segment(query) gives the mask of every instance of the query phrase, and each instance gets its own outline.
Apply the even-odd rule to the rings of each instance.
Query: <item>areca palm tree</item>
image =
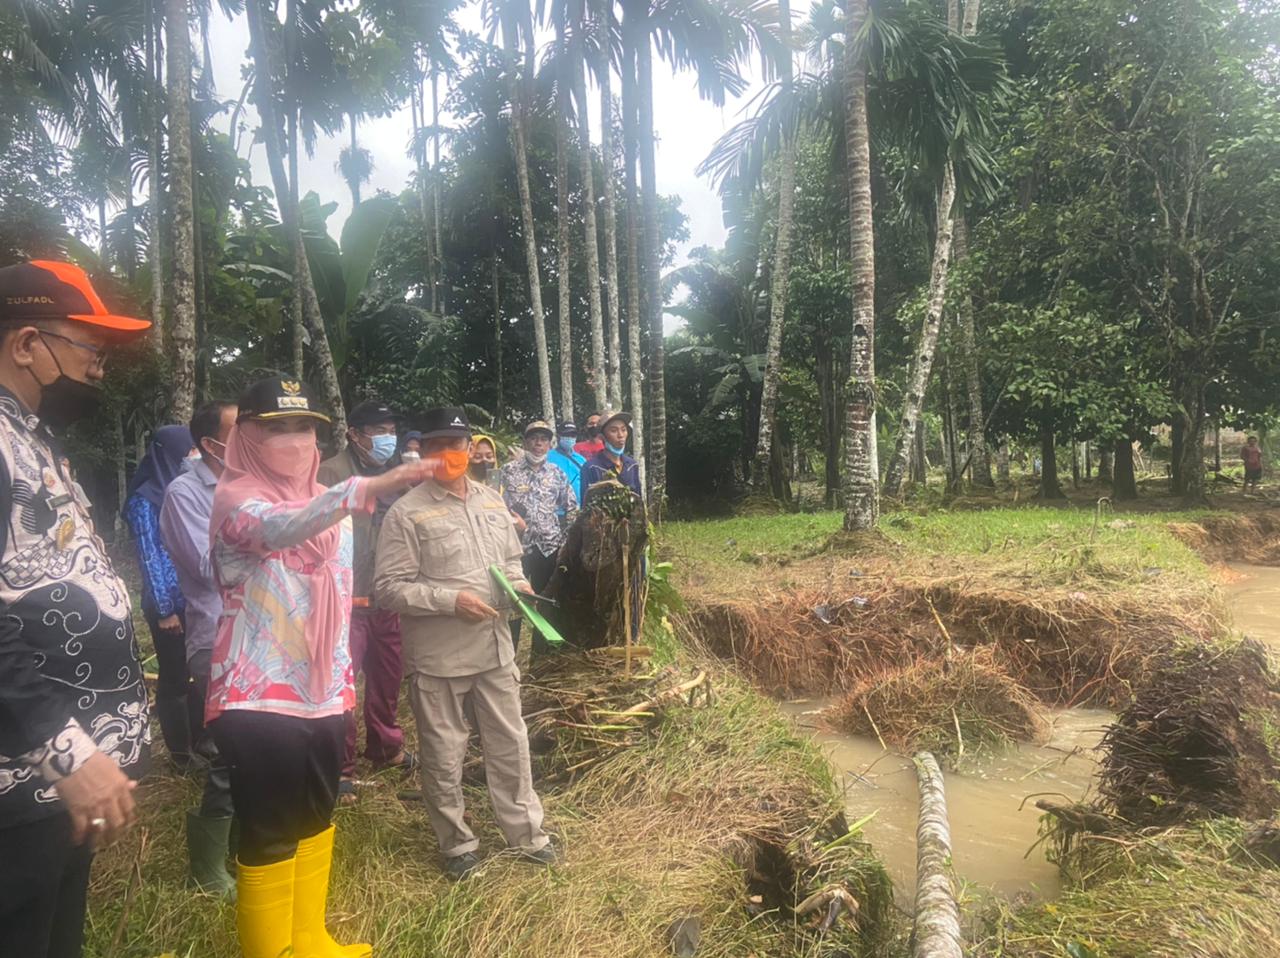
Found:
[[[255,67],[256,102],[261,119],[261,129],[282,222],[291,248],[293,263],[295,342],[295,372],[300,374],[302,334],[298,313],[310,338],[313,355],[320,377],[322,394],[333,418],[335,440],[341,445],[347,429],[339,381],[303,240],[298,207],[297,182],[297,149],[299,134],[305,134],[306,124],[299,121],[297,111],[291,106],[287,109],[290,137],[288,147],[281,141],[285,127],[277,99],[281,68],[275,50],[281,30],[299,29],[297,11],[290,2],[291,24],[281,28],[270,0],[247,0],[246,9],[250,35],[250,47]],[[303,83],[300,69],[292,76],[295,89]]]
[[[608,317],[607,394],[605,406],[619,409],[623,403],[621,375],[620,296],[617,251],[617,220],[614,183],[615,157],[613,138],[612,56],[613,46],[613,23],[612,0],[600,0],[596,13],[597,49],[596,74],[600,89],[601,109],[601,144],[602,166],[601,197],[604,215],[605,269],[605,300]],[[584,84],[578,109],[587,110]]]
[[[564,3],[554,3],[551,12],[555,30],[554,79],[556,213],[556,256],[557,314],[559,330],[559,355],[562,419],[571,422],[574,417],[572,329],[571,324],[571,291],[570,287],[571,261],[569,198],[568,126],[569,122],[569,58],[566,36],[568,12]]]
[[[572,31],[567,68],[571,76],[571,91],[576,102],[576,120],[579,172],[581,182],[583,215],[583,243],[587,277],[587,294],[591,340],[591,383],[596,410],[610,405],[601,285],[592,146],[590,138],[590,115],[585,76],[588,69],[588,41],[591,30],[587,0],[574,0],[569,8]],[[609,177],[607,152],[605,178]],[[605,184],[610,193],[609,205],[612,205],[611,187]],[[606,51],[609,38],[605,32]],[[613,265],[616,273],[616,252]]]
[[[165,0],[165,13],[167,65],[167,94],[169,125],[169,214],[171,218],[172,270],[169,286],[172,308],[168,330],[172,353],[172,418],[178,422],[188,422],[194,412],[196,383],[195,356],[196,322],[195,282],[196,277],[194,200],[190,113],[192,62],[187,0]]]
[[[528,168],[528,113],[531,108],[533,82],[532,51],[535,40],[532,13],[527,0],[487,5],[491,26],[501,30],[510,76],[513,145],[520,202],[531,310],[533,317],[542,416],[547,422],[556,419],[541,289],[541,280]]]
[[[758,50],[767,66],[778,60],[779,50],[776,32],[776,8],[764,0],[623,0],[624,20],[623,41],[631,50],[635,67],[637,134],[640,172],[643,227],[640,233],[643,320],[651,338],[648,371],[649,415],[649,500],[652,514],[660,520],[664,507],[666,480],[666,414],[663,306],[660,289],[661,251],[657,197],[652,56],[654,48],[673,68],[693,71],[702,97],[722,105],[727,94],[740,92],[747,86],[740,67],[748,55]]]

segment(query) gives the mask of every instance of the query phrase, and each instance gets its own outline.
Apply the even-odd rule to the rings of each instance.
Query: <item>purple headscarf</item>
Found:
[[[159,509],[163,502],[165,491],[170,483],[181,473],[183,462],[194,446],[189,427],[180,425],[166,425],[155,431],[149,450],[136,470],[128,488],[128,499],[140,495]]]

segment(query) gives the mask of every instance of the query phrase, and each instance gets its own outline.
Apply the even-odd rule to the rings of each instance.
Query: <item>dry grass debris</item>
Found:
[[[991,647],[983,647],[945,659],[928,659],[874,675],[860,682],[825,714],[829,722],[843,731],[876,736],[885,745],[907,753],[924,749],[959,760],[965,756],[1018,741],[1046,742],[1050,723],[1037,703],[1007,671]]]

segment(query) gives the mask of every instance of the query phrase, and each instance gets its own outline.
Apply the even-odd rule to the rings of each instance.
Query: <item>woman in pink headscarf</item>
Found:
[[[352,513],[373,510],[379,496],[400,490],[430,475],[428,464],[406,464],[376,477],[357,477],[328,489],[318,484],[317,422],[328,422],[302,382],[270,378],[254,384],[240,400],[238,421],[227,442],[226,467],[216,487],[211,524],[211,550],[224,605],[213,650],[205,717],[229,769],[232,795],[239,823],[237,926],[245,958],[358,958],[372,953],[369,945],[340,946],[328,935],[324,919],[334,834],[330,819],[337,795],[345,738],[344,713],[356,704],[348,642],[352,586]]]

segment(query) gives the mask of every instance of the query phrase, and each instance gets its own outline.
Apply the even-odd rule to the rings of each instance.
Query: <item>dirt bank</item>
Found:
[[[1127,704],[1157,655],[1177,640],[1209,641],[1227,634],[1230,622],[1207,563],[1242,558],[1280,560],[1280,511],[1242,515],[1216,514],[1165,521],[1097,520],[1047,544],[1018,550],[989,545],[979,555],[930,555],[882,540],[862,539],[853,553],[817,542],[781,556],[747,552],[738,557],[738,593],[722,568],[695,574],[681,626],[685,635],[736,665],[760,689],[774,696],[845,695],[847,701],[831,715],[851,731],[867,731],[874,721],[884,738],[906,748],[936,740],[919,709],[885,709],[871,694],[889,687],[924,704],[937,697],[939,669],[948,658],[983,650],[984,688],[950,704],[988,712],[996,726],[1012,724],[1034,739],[1038,721],[1002,723],[1001,716],[1026,714],[1026,697],[1045,707],[1093,706],[1117,709]],[[1203,559],[1174,564],[1159,550],[1161,537],[1170,550],[1189,546]],[[1157,544],[1125,542],[1140,533]]]

